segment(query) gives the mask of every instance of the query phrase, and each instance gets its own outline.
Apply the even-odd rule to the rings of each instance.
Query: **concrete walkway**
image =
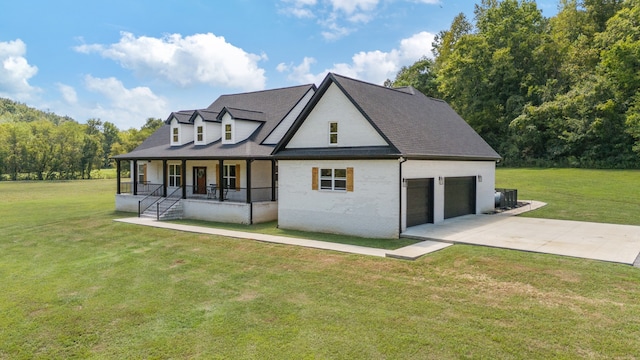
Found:
[[[120,222],[188,232],[224,236],[233,238],[246,239],[274,243],[307,247],[349,253],[373,256],[384,257],[388,256],[397,258],[408,259],[414,259],[423,255],[452,245],[453,244],[434,241],[425,241],[395,250],[380,249],[354,245],[336,243],[289,237],[221,229],[171,223],[158,221],[149,218],[145,218],[131,217],[133,218],[116,219],[115,221]]]

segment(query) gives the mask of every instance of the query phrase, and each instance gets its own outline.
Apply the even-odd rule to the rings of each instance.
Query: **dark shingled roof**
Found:
[[[316,89],[315,84],[228,95],[222,95],[206,109],[174,112],[169,117],[166,124],[149,137],[139,146],[130,153],[113,157],[119,159],[173,159],[186,158],[190,159],[221,158],[268,158],[274,149],[274,145],[262,145],[263,141],[277,126],[309,90]],[[204,120],[215,121],[224,108],[234,116],[238,116],[242,119],[260,121],[261,125],[248,139],[237,144],[228,145],[222,144],[221,140],[205,145],[196,145],[192,142],[181,146],[170,146],[170,121],[173,116],[181,123],[193,123],[196,113],[200,114]]]
[[[265,121],[265,115],[263,112],[255,111],[225,107],[218,116],[218,120],[222,120],[222,118],[227,111],[234,119],[260,121],[262,122]]]
[[[183,123],[187,124],[191,122],[191,118],[193,115],[195,111],[193,110],[182,110],[177,112],[172,112],[169,116],[166,122],[169,123],[174,117],[179,123]]]
[[[192,116],[189,121],[190,123],[194,123],[196,116],[199,115],[203,120],[204,121],[215,122],[219,122],[217,118],[219,114],[219,112],[217,112],[205,109],[200,109],[194,111]]]
[[[285,149],[286,145],[330,85],[334,83],[338,86],[371,124],[390,145],[390,149],[372,152],[370,148],[362,148],[362,153],[358,154],[357,148],[337,148],[331,152],[335,158],[341,154],[339,149],[343,149],[343,156],[383,157],[380,152],[408,158],[425,159],[495,160],[501,157],[444,101],[428,97],[410,87],[396,89],[388,88],[330,73],[324,80],[316,93],[301,115],[283,140],[276,148],[274,152],[277,158],[294,158],[313,157],[313,149]]]

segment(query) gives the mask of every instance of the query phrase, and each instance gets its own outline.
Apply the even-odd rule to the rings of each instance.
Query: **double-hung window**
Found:
[[[347,191],[347,169],[320,169],[320,190]]]
[[[232,125],[230,124],[225,124],[225,140],[232,140]]]
[[[179,143],[179,129],[178,127],[174,127],[173,129],[172,127],[172,139],[173,143]]]
[[[196,131],[196,136],[197,142],[203,142],[204,138],[204,131],[203,126],[197,126]]]
[[[181,185],[181,169],[182,169],[180,164],[169,164],[169,186],[172,187],[180,187]]]
[[[223,172],[224,189],[230,189],[234,190],[237,188],[236,185],[237,174],[236,173],[236,165],[224,165]]]
[[[330,122],[329,125],[329,145],[338,145],[338,123],[336,122]]]

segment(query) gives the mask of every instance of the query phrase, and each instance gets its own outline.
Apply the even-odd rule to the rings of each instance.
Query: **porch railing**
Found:
[[[188,199],[196,199],[220,201],[220,189],[214,185],[210,185],[203,189],[202,188],[198,189],[189,185],[187,188],[186,194]],[[235,189],[224,189],[223,191],[224,201],[235,202],[247,202],[247,188],[237,188]],[[272,201],[272,187],[251,187],[251,202],[257,202]],[[278,194],[276,189],[276,200]]]
[[[150,191],[148,195],[138,202],[138,217],[154,204],[158,202],[163,194],[163,185],[158,185],[156,184],[154,190]],[[150,188],[145,190],[151,190]]]
[[[182,199],[182,188],[176,188],[174,191],[167,195],[167,197],[156,203],[156,218],[159,222],[161,216],[171,209],[172,207]],[[162,208],[160,207],[162,203]]]
[[[138,182],[137,185],[137,195],[148,195],[152,193],[158,189],[158,187],[162,188],[162,184],[158,184],[147,182]],[[120,194],[133,194],[133,182],[121,182],[120,189]]]

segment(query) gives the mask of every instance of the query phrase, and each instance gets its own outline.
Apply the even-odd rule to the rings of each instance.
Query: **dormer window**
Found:
[[[172,130],[172,139],[173,143],[179,143],[179,128],[177,127],[173,127]]]
[[[225,124],[225,129],[224,134],[225,132],[225,140],[228,141],[232,140],[232,125],[230,124]]]
[[[338,123],[336,122],[330,122],[329,125],[329,145],[338,145]]]
[[[203,126],[197,126],[196,129],[196,136],[197,142],[203,142],[204,140],[204,130]]]

